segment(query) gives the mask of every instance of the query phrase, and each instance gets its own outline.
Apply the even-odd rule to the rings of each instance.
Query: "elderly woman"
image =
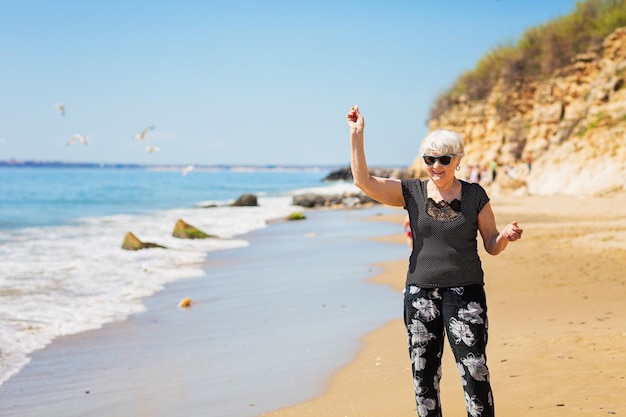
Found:
[[[441,360],[446,333],[461,376],[468,416],[474,417],[494,417],[494,407],[486,359],[487,332],[488,324],[483,272],[477,249],[477,233],[480,232],[485,250],[492,255],[497,255],[505,249],[508,243],[520,239],[523,231],[514,221],[498,231],[488,196],[480,185],[459,180],[455,177],[464,153],[464,140],[454,132],[442,130],[433,131],[424,139],[420,151],[427,169],[429,180],[402,180],[376,177],[369,174],[364,151],[364,118],[356,105],[347,114],[351,144],[351,166],[355,184],[372,198],[386,205],[404,207],[408,213],[413,239],[404,295],[404,318],[408,336],[409,352],[412,364],[417,410],[420,417],[441,417],[439,386],[441,375]]]

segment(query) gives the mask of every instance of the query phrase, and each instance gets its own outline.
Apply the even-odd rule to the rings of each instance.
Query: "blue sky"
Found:
[[[526,29],[574,11],[575,0],[460,0],[354,1],[350,0],[288,1],[279,0],[187,1],[28,1],[0,1],[0,160],[12,159],[163,164],[348,164],[349,144],[345,115],[351,105],[358,103],[366,119],[366,152],[370,166],[409,165],[417,154],[420,141],[427,133],[428,112],[437,95],[448,89],[459,75],[474,67],[479,58],[502,43],[517,40]],[[76,133],[88,136],[89,144],[65,144]],[[132,137],[148,126],[155,126],[143,142]],[[66,112],[63,117],[55,106],[63,102]],[[159,147],[159,152],[148,153],[145,146]]]

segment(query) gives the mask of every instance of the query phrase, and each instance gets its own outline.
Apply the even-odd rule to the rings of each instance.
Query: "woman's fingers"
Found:
[[[506,226],[503,235],[508,241],[513,241],[518,240],[522,237],[523,229],[522,229],[518,226],[517,221],[513,221],[513,222]]]
[[[358,105],[354,105],[356,106],[352,106],[347,114],[347,118],[349,121],[356,122],[360,116],[359,111]]]

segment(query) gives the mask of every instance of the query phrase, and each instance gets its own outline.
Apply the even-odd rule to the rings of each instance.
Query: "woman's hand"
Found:
[[[348,113],[346,118],[348,125],[352,131],[359,133],[363,132],[364,128],[364,119],[359,110],[358,105],[354,105],[356,106],[351,107]]]
[[[513,221],[513,222],[509,224],[502,230],[501,234],[503,238],[510,242],[516,241],[521,239],[523,231],[518,225],[517,221]]]

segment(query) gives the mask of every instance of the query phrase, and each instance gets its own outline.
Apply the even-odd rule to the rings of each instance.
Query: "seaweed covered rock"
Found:
[[[134,251],[143,249],[154,248],[166,248],[166,247],[155,243],[147,242],[142,241],[138,238],[131,232],[127,232],[123,241],[122,245],[122,249]]]
[[[301,220],[305,220],[306,218],[305,214],[301,212],[293,212],[286,217],[286,220],[290,221]]]
[[[197,239],[214,238],[218,236],[208,234],[187,223],[181,219],[178,219],[174,227],[172,234],[173,237],[185,239]]]

